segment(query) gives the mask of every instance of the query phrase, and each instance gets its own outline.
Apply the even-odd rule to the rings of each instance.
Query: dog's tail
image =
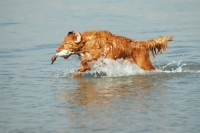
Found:
[[[172,41],[173,40],[173,36],[171,35],[167,36],[169,37],[160,36],[159,38],[153,39],[146,41],[135,41],[131,42],[132,47],[136,48],[140,48],[143,47],[152,52],[153,57],[159,53],[161,53],[167,49],[168,47],[168,41]]]

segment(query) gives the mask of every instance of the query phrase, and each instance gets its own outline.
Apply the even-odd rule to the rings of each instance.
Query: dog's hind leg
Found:
[[[152,64],[150,60],[149,54],[148,50],[147,50],[144,48],[135,48],[133,51],[133,52],[132,56],[135,62],[138,66],[144,70],[150,71],[152,70],[156,70],[154,66]]]

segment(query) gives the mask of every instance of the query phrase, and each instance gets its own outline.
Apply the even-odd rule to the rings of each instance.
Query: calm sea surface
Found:
[[[108,1],[104,0],[93,1],[47,0],[22,0],[18,1],[14,0],[2,0],[0,3],[0,133],[85,133],[100,132],[113,133],[117,132],[122,133],[200,133],[200,23],[200,0],[163,0],[159,1],[153,0],[149,1],[131,0],[124,1],[116,0],[112,0]],[[117,35],[122,35],[137,40],[146,40],[158,37],[162,35],[174,34],[174,41],[169,42],[169,49],[163,54],[151,60],[157,69],[157,72],[150,73],[142,71],[136,65],[132,65],[122,60],[113,61],[107,60],[107,66],[102,66],[98,61],[94,66],[90,72],[84,73],[82,77],[78,78],[72,76],[79,66],[79,60],[77,56],[71,56],[67,61],[59,57],[52,66],[50,59],[55,53],[55,49],[61,42],[64,36],[71,30],[82,32],[91,29],[102,30],[108,30]]]

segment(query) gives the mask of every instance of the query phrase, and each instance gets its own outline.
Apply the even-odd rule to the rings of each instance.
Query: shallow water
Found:
[[[181,1],[176,0],[162,1],[128,1],[124,2],[118,1],[86,1],[82,2],[72,1],[26,1],[24,0],[18,1],[9,0],[0,2],[0,55],[1,59],[0,64],[0,129],[1,133],[55,132],[59,133],[72,132],[140,132],[150,133],[154,132],[163,133],[180,133],[185,132],[198,133],[200,130],[200,117],[199,113],[200,109],[200,82],[199,78],[200,74],[200,54],[199,50],[200,20],[200,2],[196,0],[190,1],[185,0]],[[82,77],[78,78],[73,77],[73,73],[78,69],[79,63],[78,57],[72,55],[67,61],[59,57],[52,66],[50,59],[55,53],[55,49],[61,42],[63,38],[70,30],[80,31],[91,30],[89,29],[108,30],[118,35],[123,35],[136,40],[145,40],[157,37],[161,35],[174,34],[174,41],[169,43],[169,49],[161,55],[151,60],[157,69],[157,72],[145,72],[136,66],[122,60],[113,61],[109,60],[103,60],[108,65],[101,64],[101,60],[95,63],[91,71],[84,73]]]

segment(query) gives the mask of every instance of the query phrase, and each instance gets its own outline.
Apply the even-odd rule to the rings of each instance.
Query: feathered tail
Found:
[[[137,41],[131,42],[131,45],[135,48],[139,48],[144,47],[148,50],[152,52],[153,57],[159,53],[161,53],[167,49],[168,47],[167,43],[169,42],[167,41],[172,41],[173,37],[172,35],[171,35],[167,37],[161,36],[159,38],[153,39],[146,41]]]

